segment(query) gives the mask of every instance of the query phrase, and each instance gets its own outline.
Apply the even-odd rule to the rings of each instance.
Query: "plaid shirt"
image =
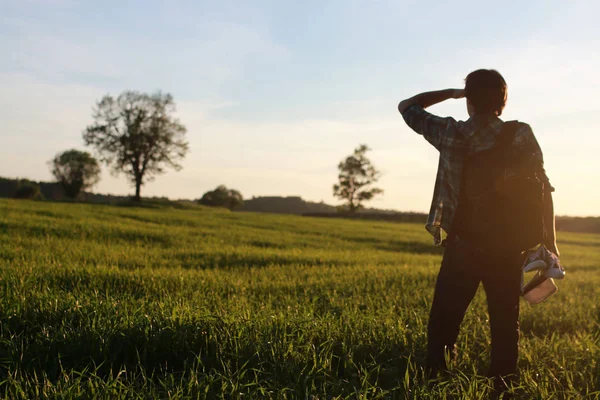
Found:
[[[490,149],[494,145],[503,125],[503,121],[498,117],[491,115],[476,115],[466,121],[457,121],[450,117],[443,118],[429,113],[419,106],[415,105],[407,108],[402,115],[408,126],[421,135],[440,152],[438,168],[433,197],[426,228],[434,237],[434,245],[440,245],[442,241],[442,230],[449,233],[458,204],[458,198],[460,191],[463,164],[465,159],[474,153]],[[538,176],[543,181],[553,190],[543,168],[543,156],[541,150],[529,125],[521,122],[515,134],[512,149],[516,152],[527,151],[534,157],[536,164],[540,166]]]

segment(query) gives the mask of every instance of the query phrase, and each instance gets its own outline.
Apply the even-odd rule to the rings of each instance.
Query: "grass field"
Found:
[[[213,398],[361,399],[486,398],[490,383],[482,376],[489,362],[489,334],[484,293],[480,290],[464,321],[459,342],[460,353],[449,378],[433,386],[421,377],[425,348],[428,311],[441,255],[421,225],[322,219],[229,212],[199,208],[142,208],[0,200],[0,395],[9,398]],[[534,308],[522,302],[520,355],[521,387],[515,389],[518,399],[600,398],[600,235],[561,233],[558,238],[567,274],[556,295]]]

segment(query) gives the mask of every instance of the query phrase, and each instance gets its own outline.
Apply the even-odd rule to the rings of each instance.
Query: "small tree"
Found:
[[[375,169],[371,162],[364,154],[370,150],[367,146],[363,144],[356,148],[353,154],[349,156],[338,164],[339,173],[338,178],[340,183],[333,185],[333,194],[340,199],[346,201],[346,207],[350,212],[354,212],[362,207],[362,202],[370,200],[375,196],[384,193],[382,189],[370,186],[376,182],[380,176],[380,172]]]
[[[73,199],[77,198],[82,190],[90,188],[100,181],[100,166],[97,160],[87,152],[80,151],[72,149],[57,155],[50,161],[51,171],[55,178],[62,186],[67,196]]]
[[[103,161],[109,166],[114,174],[125,173],[135,187],[135,201],[141,201],[140,191],[143,184],[151,180],[158,174],[163,173],[166,167],[171,167],[178,171],[182,168],[179,162],[188,151],[188,144],[185,140],[186,128],[172,115],[175,111],[175,105],[171,95],[158,92],[152,95],[127,90],[116,98],[107,95],[98,102],[93,113],[94,123],[86,128],[83,135],[86,145],[94,146]]]
[[[214,190],[206,192],[198,202],[200,204],[209,206],[220,207],[225,207],[231,210],[242,205],[243,203],[243,198],[240,192],[236,190],[232,189],[227,189],[227,186],[221,185]]]

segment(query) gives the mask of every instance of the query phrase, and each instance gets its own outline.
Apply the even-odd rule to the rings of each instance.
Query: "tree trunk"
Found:
[[[349,211],[352,215],[356,210],[356,205],[355,205],[353,200],[350,200],[349,205]]]
[[[354,191],[353,191],[349,194],[348,203],[348,209],[349,213],[353,214],[355,210],[355,205],[354,203],[355,199],[354,195]]]
[[[141,180],[136,180],[136,191],[134,199],[135,202],[141,202],[140,190],[141,188]]]

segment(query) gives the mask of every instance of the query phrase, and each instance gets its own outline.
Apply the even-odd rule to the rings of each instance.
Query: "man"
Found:
[[[433,198],[426,228],[434,237],[434,243],[446,245],[435,289],[428,327],[428,368],[432,375],[446,368],[445,352],[455,353],[455,343],[463,317],[481,281],[486,292],[491,327],[492,349],[489,376],[496,378],[496,385],[501,384],[505,378],[516,374],[519,327],[518,323],[521,271],[524,250],[510,246],[509,234],[500,235],[495,226],[489,226],[496,216],[493,210],[485,209],[485,204],[477,204],[477,195],[467,205],[461,187],[464,172],[480,172],[469,170],[469,160],[478,154],[495,149],[505,123],[499,118],[507,101],[507,84],[498,71],[481,69],[470,73],[465,80],[465,89],[451,89],[422,93],[401,102],[397,107],[408,126],[421,135],[440,152],[438,169]],[[544,241],[548,249],[558,255],[555,237],[554,213],[551,194],[553,190],[544,171],[542,153],[529,125],[520,123],[514,124],[512,140],[509,144],[511,151],[526,155],[536,169],[535,174],[545,185],[543,216],[546,233]],[[449,99],[459,99],[465,97],[469,117],[468,121],[457,121],[450,117],[444,118],[428,113],[426,108]],[[447,240],[442,240],[442,232],[448,233]],[[464,184],[463,192],[467,192],[472,189]]]

